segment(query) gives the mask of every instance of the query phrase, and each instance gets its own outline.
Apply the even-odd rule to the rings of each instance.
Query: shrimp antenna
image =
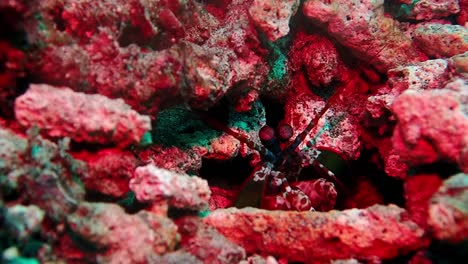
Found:
[[[241,142],[245,144],[251,149],[258,151],[262,157],[268,157],[274,155],[273,153],[263,146],[258,144],[250,139],[250,138],[242,134],[237,131],[230,128],[224,124],[217,120],[207,115],[205,112],[191,110],[199,117],[205,122],[209,125],[215,129],[225,132],[227,134],[232,136]]]
[[[294,152],[297,147],[303,142],[312,129],[316,127],[319,121],[325,114],[332,105],[337,101],[344,90],[349,86],[353,79],[349,76],[347,82],[343,85],[340,86],[326,103],[319,113],[312,119],[304,130],[296,136],[296,138],[286,147],[283,150],[279,155],[277,162],[281,165],[283,163],[285,158],[292,152]],[[381,50],[380,49],[374,57],[365,62],[368,64],[379,55],[385,49],[387,45],[384,45]]]

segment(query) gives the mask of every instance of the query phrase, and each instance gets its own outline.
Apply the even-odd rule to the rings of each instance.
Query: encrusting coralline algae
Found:
[[[387,263],[455,263],[464,256],[468,231],[468,84],[468,0],[218,0],[101,0],[0,0],[0,245],[2,263]]]

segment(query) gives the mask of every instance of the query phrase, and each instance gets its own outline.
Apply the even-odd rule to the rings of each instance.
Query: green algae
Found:
[[[201,120],[196,118],[196,115],[182,107],[175,107],[166,109],[159,112],[152,134],[154,143],[166,146],[175,146],[184,149],[189,149],[196,146],[201,146],[208,147],[212,139],[219,137],[222,133],[211,128]]]
[[[268,74],[268,79],[278,81],[284,81],[287,75],[287,55],[291,39],[289,35],[285,37],[279,39],[273,42],[269,41],[264,34],[260,34],[260,39],[269,52],[267,57],[267,61],[270,67],[270,70]]]
[[[151,131],[153,143],[165,146],[175,146],[184,149],[189,149],[197,146],[201,146],[210,149],[210,144],[212,140],[222,135],[224,133],[211,127],[201,119],[198,115],[183,107],[179,106],[163,110],[159,113],[152,132]],[[226,122],[226,127],[239,129],[246,132],[257,131],[265,121],[265,111],[263,106],[259,100],[253,103],[250,111],[240,113],[235,111],[234,107],[228,106],[228,121],[217,120],[222,123]]]
[[[234,109],[230,109],[229,118],[229,126],[231,127],[240,129],[247,132],[255,131],[259,130],[262,124],[266,122],[265,117],[265,110],[261,102],[258,100],[252,104],[251,110],[247,112],[238,113]]]
[[[207,209],[208,210],[203,210],[198,212],[198,216],[201,218],[204,218],[210,215],[211,211]]]
[[[147,131],[149,132],[145,132],[140,140],[139,145],[142,146],[147,146],[152,144],[153,143],[152,138],[151,132]]]

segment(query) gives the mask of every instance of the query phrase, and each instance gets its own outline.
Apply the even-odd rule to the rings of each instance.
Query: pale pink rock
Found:
[[[407,91],[398,97],[392,106],[392,110],[397,119],[397,124],[394,131],[392,140],[395,149],[405,162],[412,166],[428,164],[438,161],[447,161],[458,163],[461,169],[467,171],[465,151],[468,145],[468,118],[465,112],[463,114],[462,102],[466,101],[468,94],[464,93],[447,90],[431,90],[429,91]]]
[[[442,185],[432,198],[428,213],[429,215],[428,222],[431,232],[436,239],[449,241],[455,243],[465,241],[468,237],[468,175],[463,173],[459,173],[444,181]]]
[[[446,83],[450,77],[450,69],[446,60],[440,59],[430,60],[405,66],[401,66],[391,69],[387,72],[388,76],[388,80],[386,85],[378,90],[376,95],[371,96],[367,99],[366,110],[370,113],[373,118],[379,118],[389,111],[391,106],[396,98],[405,90],[426,90],[442,88]]]
[[[385,72],[389,69],[402,65],[426,60],[426,56],[416,48],[412,42],[398,27],[398,22],[390,18],[384,16],[384,11],[383,0],[309,0],[304,2],[303,11],[306,17],[322,26],[326,27],[328,33],[362,59],[372,65],[381,72]]]
[[[407,220],[405,210],[392,205],[388,206],[377,205],[364,209],[352,209],[343,211],[317,212],[301,212],[269,211],[251,208],[240,209],[219,209],[211,213],[204,221],[215,228],[230,240],[246,249],[247,253],[256,253],[264,255],[273,255],[280,258],[286,258],[290,261],[310,263],[326,263],[330,260],[352,258],[365,259],[373,257],[384,259],[390,259],[406,252],[411,252],[424,246],[425,242],[423,238],[424,231],[411,221]]]
[[[196,176],[190,176],[186,174],[181,174],[162,169],[150,164],[149,165],[136,168],[134,177],[130,182],[130,189],[134,191],[137,199],[144,202],[162,202],[166,201],[171,206],[182,208],[201,209],[199,210],[207,209],[211,193],[207,181]]]
[[[424,23],[416,26],[413,33],[414,39],[423,52],[430,56],[438,58],[444,58],[454,56],[468,51],[468,28],[458,25],[430,23]]]
[[[266,34],[267,38],[271,41],[275,41],[289,33],[289,21],[291,17],[295,14],[299,6],[300,1],[296,0],[254,0],[251,7],[249,9],[249,13],[251,18],[258,27]]]
[[[36,126],[45,134],[52,137],[69,137],[78,142],[87,142],[105,144],[114,143],[121,147],[124,147],[139,142],[145,132],[149,131],[151,127],[150,117],[141,115],[134,110],[120,99],[110,99],[104,96],[96,94],[88,94],[72,91],[71,89],[64,87],[59,88],[43,84],[32,84],[26,93],[16,99],[15,104],[15,112],[18,122],[27,128]]]

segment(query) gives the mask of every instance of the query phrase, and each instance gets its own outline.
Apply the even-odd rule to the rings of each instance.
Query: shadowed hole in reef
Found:
[[[277,127],[279,123],[284,117],[285,113],[283,104],[276,100],[268,98],[265,96],[261,96],[260,99],[265,109],[266,117],[266,122],[270,127],[275,128]]]
[[[124,209],[126,213],[131,214],[135,214],[149,206],[151,204],[139,202],[136,198],[135,195],[132,191],[127,192],[123,197],[116,198],[94,191],[90,190],[86,190],[85,199],[87,202],[102,203],[115,203],[119,205]]]
[[[242,157],[238,155],[234,158],[230,160],[224,161],[215,160],[211,159],[202,159],[202,166],[200,170],[200,176],[208,181],[209,186],[213,186],[229,190],[238,190],[244,181],[248,178],[252,171],[252,169],[249,163],[249,159]]]
[[[359,159],[351,163],[351,167],[353,175],[358,176],[363,176],[370,180],[372,184],[376,187],[378,191],[383,197],[385,204],[395,204],[401,207],[405,207],[404,190],[403,181],[395,177],[392,177],[388,175],[381,169],[379,167],[383,168],[383,165],[379,166],[376,165],[373,160],[373,156],[377,153],[374,151],[364,150],[361,154]]]
[[[427,165],[419,166],[414,168],[410,170],[409,174],[411,175],[426,174],[436,174],[440,176],[441,178],[446,179],[453,175],[457,174],[461,171],[456,164],[440,161]]]

